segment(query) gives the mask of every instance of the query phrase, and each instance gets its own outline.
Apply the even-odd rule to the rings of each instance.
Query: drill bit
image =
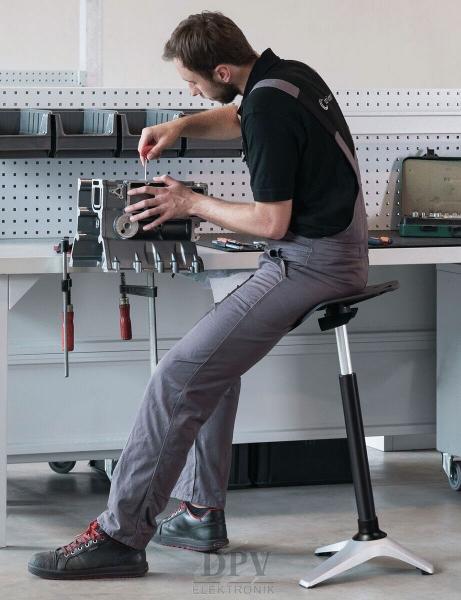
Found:
[[[148,160],[146,157],[144,165],[144,179],[147,184],[147,168]]]

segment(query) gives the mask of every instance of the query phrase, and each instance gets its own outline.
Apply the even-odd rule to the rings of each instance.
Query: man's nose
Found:
[[[199,92],[195,86],[194,85],[190,85],[189,88],[191,96],[195,96],[199,94]]]

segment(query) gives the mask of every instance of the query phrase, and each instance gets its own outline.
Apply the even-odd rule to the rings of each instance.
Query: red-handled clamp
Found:
[[[120,331],[122,340],[132,340],[132,331],[130,313],[130,306],[129,299],[127,295],[124,290],[126,285],[125,278],[125,274],[121,272],[120,297],[119,305],[120,315]]]
[[[71,293],[72,281],[68,272],[68,254],[72,246],[69,243],[69,238],[65,237],[56,248],[54,246],[55,251],[62,254],[62,277],[61,288],[63,296],[62,326],[61,331],[61,345],[64,355],[65,377],[69,377],[69,366],[68,353],[74,349],[74,315],[73,306],[71,302]]]

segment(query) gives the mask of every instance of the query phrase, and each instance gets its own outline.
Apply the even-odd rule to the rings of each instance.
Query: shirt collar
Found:
[[[242,104],[256,83],[264,78],[266,74],[270,69],[282,60],[269,48],[261,54],[254,64],[246,84],[242,98]],[[240,115],[241,106],[238,111]]]

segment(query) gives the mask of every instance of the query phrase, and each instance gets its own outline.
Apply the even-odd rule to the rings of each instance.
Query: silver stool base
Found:
[[[378,540],[366,541],[356,541],[352,539],[322,547],[315,550],[316,555],[335,553],[330,558],[307,574],[299,583],[303,587],[310,588],[325,580],[329,579],[373,558],[380,557],[391,557],[402,561],[419,569],[424,573],[431,574],[435,571],[433,565],[421,558],[386,536]]]

